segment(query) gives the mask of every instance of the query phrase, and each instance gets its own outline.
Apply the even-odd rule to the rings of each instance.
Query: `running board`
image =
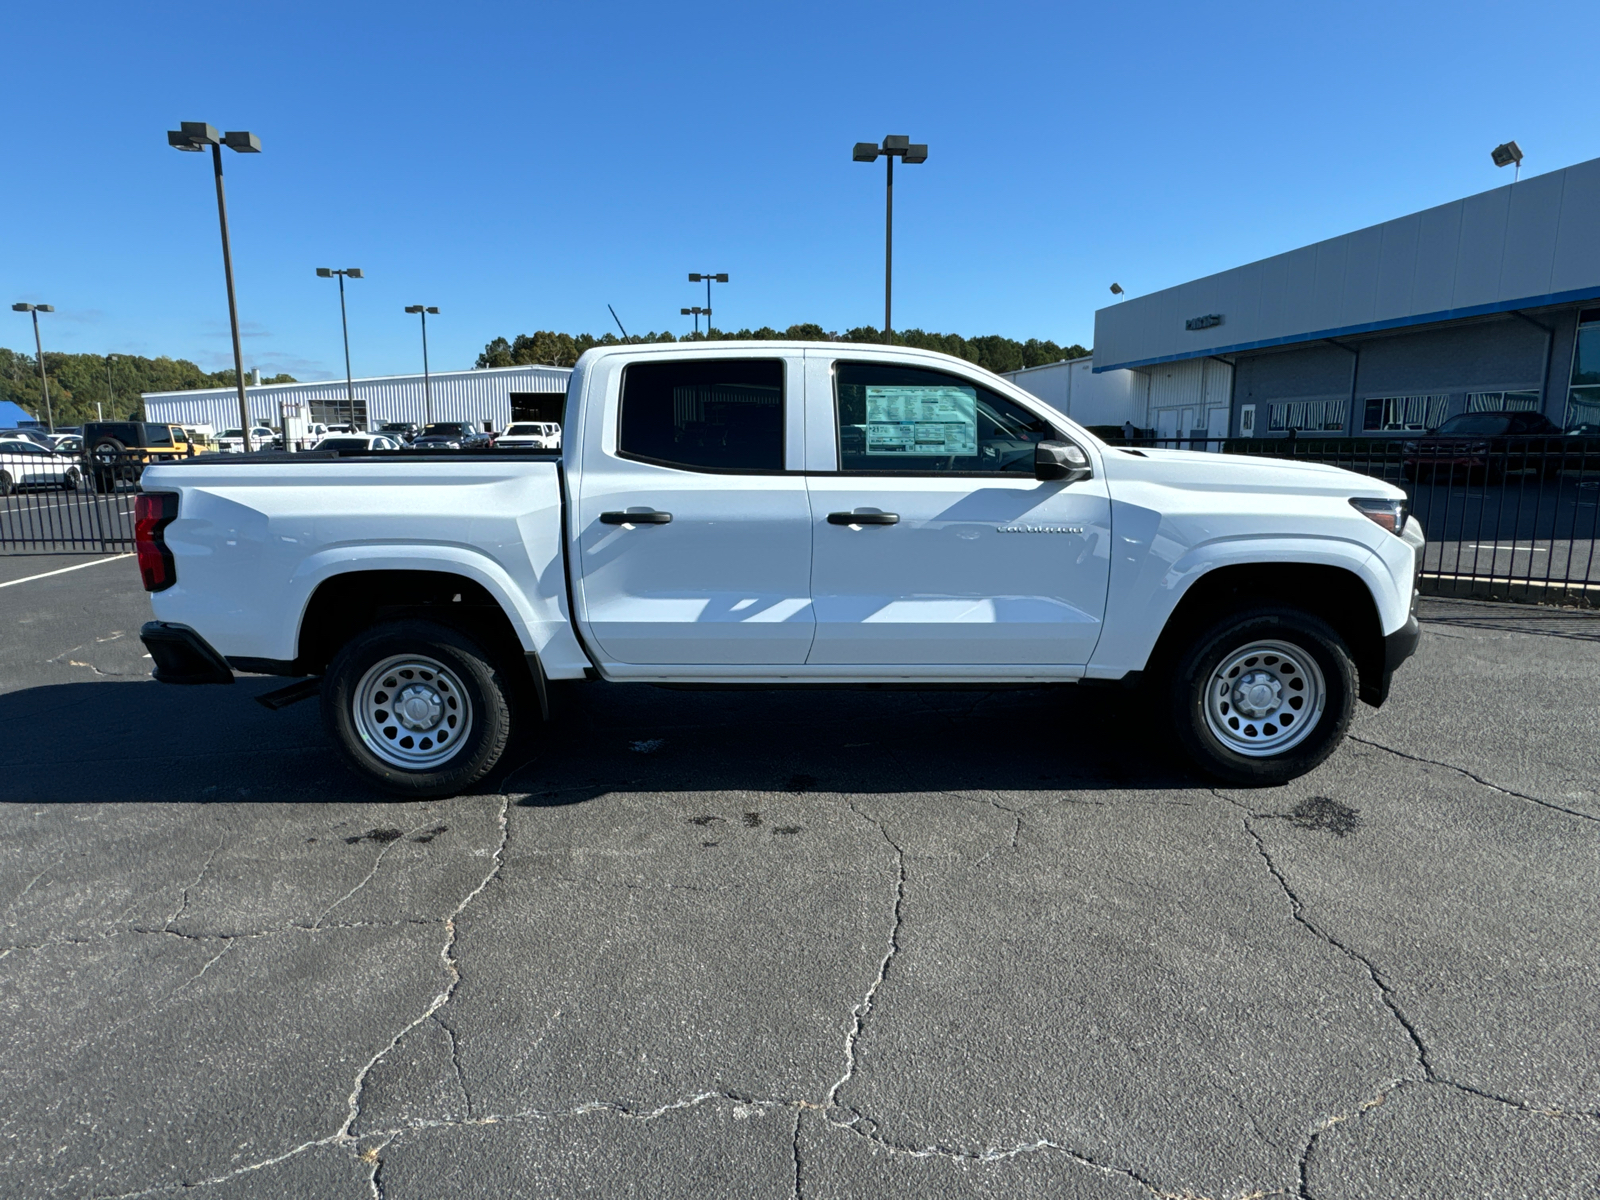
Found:
[[[256,702],[273,711],[277,711],[319,694],[323,681],[320,676],[301,680],[286,687],[255,697]]]

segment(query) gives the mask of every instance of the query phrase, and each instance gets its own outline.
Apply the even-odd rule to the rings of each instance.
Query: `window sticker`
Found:
[[[977,454],[976,392],[973,388],[954,386],[870,386],[865,387],[866,401],[865,454],[870,455],[971,456]]]

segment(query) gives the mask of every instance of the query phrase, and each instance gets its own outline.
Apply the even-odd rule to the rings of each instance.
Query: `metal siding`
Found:
[[[510,421],[509,392],[564,393],[571,373],[567,368],[529,366],[431,375],[434,421],[494,421],[496,429],[503,430]],[[210,423],[219,429],[235,427],[238,413],[237,392],[232,389],[206,389],[182,392],[144,394],[148,419],[185,424]],[[424,382],[421,374],[354,380],[353,386],[357,402],[366,402],[368,424],[404,421],[422,423],[426,412]],[[279,403],[345,405],[347,392],[344,380],[247,388],[247,398],[252,419],[276,425]]]
[[[1549,293],[1554,273],[1556,244],[1559,230],[1564,177],[1560,173],[1535,177],[1508,190],[1508,213],[1502,270],[1497,289],[1498,297],[1534,296]]]
[[[1380,226],[1356,232],[1348,237],[1344,276],[1338,325],[1360,324],[1376,318],[1378,279],[1384,244],[1384,229]]]
[[[1349,239],[1342,237],[1319,243],[1315,248],[1315,282],[1310,294],[1310,323],[1307,328],[1325,329],[1341,325],[1340,314]]]
[[[1579,289],[1600,280],[1600,158],[1565,170],[1559,228],[1554,251],[1551,290],[1558,292]]]
[[[1381,226],[1383,234],[1375,291],[1373,320],[1381,320],[1401,316],[1412,311],[1413,288],[1416,275],[1422,215],[1415,214]]]
[[[1491,302],[1498,297],[1498,287],[1503,267],[1508,208],[1508,188],[1468,197],[1462,204],[1461,236],[1456,262],[1456,282],[1450,307],[1463,308]]]
[[[1420,222],[1417,263],[1410,312],[1438,311],[1450,308],[1455,286],[1455,266],[1461,240],[1462,203],[1455,202],[1418,213]]]

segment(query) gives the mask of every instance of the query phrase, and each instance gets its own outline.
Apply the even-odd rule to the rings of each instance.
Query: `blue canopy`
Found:
[[[13,402],[7,401],[0,401],[0,427],[9,428],[14,428],[21,422],[31,422],[34,418],[31,414]]]

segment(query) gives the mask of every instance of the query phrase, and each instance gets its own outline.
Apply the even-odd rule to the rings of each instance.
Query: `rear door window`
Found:
[[[1037,443],[1057,436],[1048,423],[1013,402],[973,382],[939,371],[883,364],[839,362],[834,370],[841,470],[851,473],[1032,474]]]
[[[629,364],[624,371],[617,451],[622,457],[690,470],[750,472],[784,470],[784,363],[780,360],[732,359]]]

